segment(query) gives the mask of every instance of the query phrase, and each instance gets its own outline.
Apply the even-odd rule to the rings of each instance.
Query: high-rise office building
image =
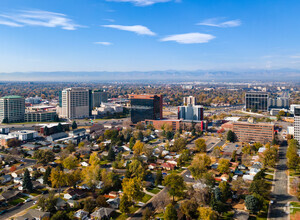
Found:
[[[130,113],[131,115],[131,120],[134,124],[141,121],[145,121],[145,119],[149,119],[158,120],[163,118],[162,109],[163,111],[163,96],[161,95],[129,95],[131,107]]]
[[[90,100],[89,95],[90,93],[88,89],[82,88],[67,88],[62,91],[60,95],[60,108],[61,106],[60,115],[61,117],[66,118],[72,119],[89,117],[90,113]]]
[[[256,111],[268,111],[269,104],[268,103],[269,96],[268,93],[262,92],[247,92],[245,95],[245,105],[246,109],[248,109],[255,112]]]
[[[0,98],[0,122],[10,123],[17,122],[22,122],[24,121],[25,107],[25,100],[23,97],[19,96],[11,95],[12,96],[7,96]]]
[[[96,107],[100,107],[102,102],[105,103],[107,102],[108,98],[107,92],[106,92],[102,90],[90,90],[90,106],[91,110]]]
[[[184,97],[183,100],[183,104],[184,106],[191,105],[196,105],[196,98],[192,96],[187,96],[189,97]]]
[[[203,106],[199,105],[192,105],[190,104],[186,106],[179,106],[178,109],[178,119],[189,120],[198,121],[202,121],[204,117],[203,114],[204,116]]]
[[[300,107],[296,107],[294,110],[294,140],[295,138],[298,142],[299,144],[300,142]]]

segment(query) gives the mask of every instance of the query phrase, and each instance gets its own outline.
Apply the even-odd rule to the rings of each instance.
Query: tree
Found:
[[[231,192],[229,184],[225,181],[222,181],[219,185],[219,189],[220,187],[222,201],[225,202],[231,197]]]
[[[114,161],[115,159],[115,154],[112,147],[110,147],[108,153],[107,159],[110,161]]]
[[[46,125],[44,128],[44,132],[43,132],[45,136],[48,136],[49,134],[49,129]]]
[[[73,186],[74,190],[76,188],[77,184],[81,179],[81,170],[78,169],[70,173],[65,174],[66,182],[67,185],[69,186]]]
[[[60,196],[60,191],[61,187],[65,185],[66,184],[66,180],[65,175],[63,171],[58,168],[60,167],[56,167],[51,170],[50,180],[53,188],[58,188],[59,194]]]
[[[128,174],[126,174],[130,177],[138,177],[142,179],[144,179],[145,175],[145,170],[143,166],[142,162],[136,159],[134,159],[128,166]]]
[[[186,219],[196,219],[198,215],[198,211],[197,210],[198,206],[197,202],[193,199],[194,200],[185,200],[185,201],[181,203],[180,208],[181,212],[185,215]]]
[[[207,147],[204,139],[200,138],[196,140],[195,143],[196,147],[199,152],[206,152],[206,147]]]
[[[96,202],[97,206],[102,207],[108,207],[108,202],[107,204],[106,199],[103,195],[99,195],[96,200]]]
[[[161,170],[158,170],[156,174],[155,184],[156,186],[162,184],[163,177],[162,172]]]
[[[96,204],[94,199],[88,198],[84,200],[84,207],[83,209],[88,212],[90,213],[94,211],[93,210],[96,208]]]
[[[39,198],[37,202],[37,204],[40,208],[41,206],[42,211],[45,211],[46,209],[46,198],[43,196],[39,197]]]
[[[262,157],[262,159],[264,167],[270,167],[275,168],[276,163],[277,159],[278,151],[276,147],[274,146],[270,147],[269,147],[263,152]]]
[[[229,130],[227,133],[227,141],[232,142],[236,141],[235,140],[235,136],[233,131]]]
[[[136,129],[140,130],[144,130],[145,129],[145,125],[141,122],[138,122],[136,125]]]
[[[73,131],[75,129],[77,129],[77,125],[76,121],[73,121],[72,123],[72,127]]]
[[[49,185],[51,184],[50,179],[51,172],[51,168],[49,167],[48,166],[43,176],[43,183]]]
[[[179,219],[177,217],[177,212],[174,205],[171,203],[168,205],[167,205],[164,215],[164,220],[175,220]]]
[[[200,179],[203,175],[203,174],[207,172],[209,165],[210,167],[211,161],[211,160],[209,156],[205,155],[197,154],[194,158],[190,167],[189,168],[192,174],[195,179]]]
[[[236,152],[238,151],[234,150],[232,154],[232,161],[235,162],[236,160]]]
[[[38,163],[46,164],[50,162],[54,161],[55,157],[54,153],[50,150],[38,150],[34,152],[34,159],[35,157],[38,161]]]
[[[83,148],[85,145],[85,143],[81,141],[78,145],[78,148]]]
[[[222,158],[219,160],[218,168],[217,168],[220,173],[228,173],[230,171],[229,166],[230,168],[230,164],[229,160]]]
[[[214,211],[209,207],[199,207],[198,210],[199,214],[199,218],[197,219],[202,220],[215,220],[217,219],[217,215],[215,211]]]
[[[288,143],[288,147],[286,155],[287,159],[287,166],[291,169],[292,169],[296,170],[300,165],[300,158],[297,153],[299,148],[298,141],[294,139],[290,139]]]
[[[129,141],[129,148],[132,149],[135,143],[135,138],[133,137],[131,137]]]
[[[87,184],[89,187],[94,188],[98,183],[100,179],[100,166],[98,165],[93,165],[95,166],[91,166],[85,167],[82,171],[82,177],[83,183]]]
[[[150,217],[152,217],[154,213],[153,212],[149,207],[146,207],[144,211],[143,210],[143,215],[142,220],[148,220],[152,218]]]
[[[65,168],[70,170],[75,168],[76,166],[77,168],[78,162],[78,161],[76,157],[72,155],[69,156],[63,160],[63,163],[62,163]]]
[[[93,152],[90,156],[89,160],[89,164],[92,166],[95,166],[100,164],[100,161],[101,163],[99,156],[98,158],[98,153],[97,152]]]
[[[204,184],[205,184],[212,189],[215,185],[215,181],[214,174],[210,172],[206,172],[202,177],[202,180]]]
[[[33,187],[29,171],[28,170],[27,168],[24,173],[23,185],[24,189],[29,190],[27,191],[32,192],[33,188]]]
[[[248,195],[247,197],[246,195],[245,204],[247,209],[254,213],[258,212],[259,210],[259,200],[255,197],[252,195]]]
[[[137,156],[141,155],[142,151],[143,153],[144,144],[140,141],[138,140],[133,147],[134,154]]]
[[[57,132],[63,132],[63,127],[61,123],[58,123],[57,128]]]
[[[258,180],[253,180],[250,186],[249,190],[251,193],[255,193],[261,195],[266,198],[268,197],[270,192],[269,190],[270,186],[269,185],[266,181],[265,179],[256,179]]]
[[[131,202],[126,194],[125,194],[121,197],[120,204],[120,211],[123,213],[129,213],[129,208],[133,203]]]
[[[173,202],[174,200],[174,196],[179,197],[183,196],[183,193],[186,188],[186,186],[183,177],[174,173],[171,174],[166,176],[164,181],[164,185],[167,187],[169,195],[170,194],[173,198]]]
[[[184,138],[177,138],[174,143],[174,145],[170,147],[171,152],[172,151],[179,152],[185,149],[187,144],[186,139]]]
[[[137,134],[137,140],[138,140],[142,141],[144,137],[142,131],[139,131]]]
[[[135,177],[133,178],[124,178],[122,183],[122,187],[124,194],[126,194],[128,197],[129,201],[136,201],[141,198],[143,194],[142,191],[142,182],[140,178]]]
[[[55,212],[55,213],[51,218],[51,220],[60,220],[62,219],[67,220],[71,220],[68,215],[66,211],[59,211]]]

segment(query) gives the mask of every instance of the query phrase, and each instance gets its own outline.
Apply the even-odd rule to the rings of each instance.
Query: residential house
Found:
[[[69,189],[68,188],[67,193],[64,194],[64,198],[69,200],[70,199],[74,200],[75,199],[79,199],[85,197],[86,193],[83,191],[79,189]]]
[[[114,210],[115,209],[101,207],[91,214],[91,218],[92,220],[105,219],[109,219],[111,214]]]
[[[88,163],[84,161],[84,162],[79,163],[82,164],[80,165],[86,167],[90,165]]]
[[[12,180],[12,176],[10,174],[6,174],[6,175],[1,176],[1,183],[4,184],[11,181]]]
[[[62,199],[60,198],[58,198],[56,202],[56,205],[55,206],[57,210],[64,210],[68,207],[68,203]]]
[[[172,170],[176,167],[174,166],[176,165],[168,163],[164,163],[161,165],[163,169],[168,170]]]
[[[14,198],[15,197],[19,195],[20,191],[16,189],[13,189],[5,191],[0,195],[0,201],[7,201]]]
[[[109,199],[106,201],[109,206],[114,209],[118,209],[120,204],[120,199],[118,196],[117,198]]]
[[[80,219],[84,219],[88,217],[89,214],[90,213],[85,211],[81,209],[77,211],[76,211],[73,216],[74,218],[82,220]]]
[[[26,214],[23,215],[15,218],[17,220],[49,220],[50,218],[50,212],[45,212],[35,209],[29,209]]]

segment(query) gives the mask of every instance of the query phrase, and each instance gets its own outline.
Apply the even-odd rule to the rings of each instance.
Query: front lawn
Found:
[[[11,205],[15,205],[14,206],[22,202],[24,202],[24,199],[20,198],[16,198],[18,199],[15,199],[11,201],[7,202]]]
[[[160,192],[160,189],[156,188],[151,188],[153,189],[147,189],[147,191],[151,193],[156,194]]]
[[[143,198],[142,196],[141,202],[146,203],[153,197],[147,194],[145,192]]]

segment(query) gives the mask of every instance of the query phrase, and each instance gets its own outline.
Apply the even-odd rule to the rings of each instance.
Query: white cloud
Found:
[[[115,20],[113,19],[102,19],[109,22],[115,22]]]
[[[191,44],[202,43],[206,43],[215,38],[215,36],[209,34],[195,33],[187,33],[185,34],[171,35],[164,38],[160,39],[160,41],[174,41],[178,43],[185,44]]]
[[[74,30],[81,26],[76,24],[64,14],[51,12],[47,11],[37,10],[28,10],[26,11],[19,11],[19,13],[9,14],[0,14],[0,24],[8,26],[16,27],[31,26],[54,27],[59,27],[65,30]]]
[[[122,25],[102,25],[103,27],[107,27],[121,30],[133,32],[140,35],[148,35],[152,36],[156,35],[156,34],[146,27],[141,25],[126,26]]]
[[[102,45],[107,46],[112,45],[112,43],[110,42],[94,42],[94,44]]]
[[[291,55],[290,58],[295,59],[299,59],[300,57],[300,55]]]
[[[229,27],[236,27],[241,25],[241,20],[238,19],[234,20],[230,20],[221,22],[219,18],[211,18],[213,19],[208,19],[201,22],[196,25],[200,25],[216,27],[226,28]]]
[[[173,1],[171,0],[107,0],[105,1],[116,2],[128,2],[133,4],[137,6],[147,6],[152,5],[157,3],[161,3]]]

